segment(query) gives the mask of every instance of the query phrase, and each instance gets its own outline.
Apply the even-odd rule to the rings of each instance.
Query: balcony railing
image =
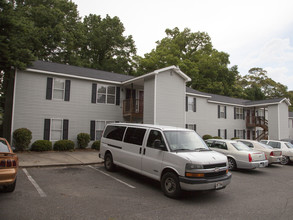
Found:
[[[246,119],[246,126],[249,127],[261,127],[265,130],[269,129],[268,128],[268,121],[262,116],[247,116]]]
[[[132,119],[142,119],[143,117],[143,110],[144,104],[143,100],[139,99],[127,99],[123,101],[123,116],[126,117],[130,117],[130,121],[131,123]]]

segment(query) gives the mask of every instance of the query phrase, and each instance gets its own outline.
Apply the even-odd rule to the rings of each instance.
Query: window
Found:
[[[48,77],[47,80],[46,99],[48,100],[52,100],[52,99],[56,100],[60,100],[69,101],[70,99],[70,90],[71,82],[72,81],[59,78],[52,78]]]
[[[107,138],[115,140],[122,141],[123,137],[126,127],[120,126],[110,126],[112,125],[108,126],[107,127],[104,133],[104,137]]]
[[[138,145],[142,145],[143,140],[146,130],[147,129],[137,128],[128,127],[125,135],[124,142],[133,144]]]
[[[241,139],[245,139],[244,135],[245,131],[246,130],[235,130],[234,133],[234,137],[237,138]]]
[[[186,99],[186,111],[189,111],[196,112],[196,98],[187,96]]]
[[[271,147],[276,148],[280,149],[281,148],[281,144],[278,142],[274,142],[270,141],[269,143],[268,141],[268,145],[273,146]]]
[[[99,85],[97,85],[97,103],[104,103],[111,104],[115,104],[115,100],[116,88],[115,86]]]
[[[67,140],[68,138],[69,124],[69,120],[67,119],[45,119],[44,124],[44,140],[56,141],[61,140]]]
[[[62,100],[64,99],[65,89],[65,81],[64,79],[54,78],[53,89],[53,99],[57,99]]]
[[[220,149],[227,150],[227,146],[226,143],[218,141],[215,141],[212,147]]]
[[[2,140],[0,140],[0,152],[6,152],[4,153],[9,152],[10,152],[8,147],[6,141]]]
[[[236,107],[234,108],[235,112],[235,117],[233,118],[238,119],[243,119],[244,117],[243,108],[240,108]]]
[[[164,139],[160,131],[155,130],[151,130],[149,135],[147,143],[147,147],[153,148],[155,147],[154,144],[155,146],[155,141],[159,140],[162,143],[160,144],[166,146],[165,143]]]
[[[218,129],[218,136],[222,138],[223,139],[227,139],[227,129]]]
[[[189,129],[196,131],[196,124],[186,124],[186,128]]]
[[[218,118],[227,118],[226,111],[227,113],[226,106],[220,105],[218,105],[218,106]]]
[[[101,140],[102,134],[104,129],[107,124],[114,123],[114,121],[96,121],[95,124],[95,140]]]

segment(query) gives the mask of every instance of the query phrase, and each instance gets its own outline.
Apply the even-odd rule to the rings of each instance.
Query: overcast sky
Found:
[[[247,74],[249,69],[255,67],[260,67],[267,71],[270,78],[287,86],[289,90],[293,90],[293,0],[71,0],[78,5],[78,11],[82,17],[91,14],[100,15],[103,19],[107,14],[112,17],[117,16],[123,24],[125,28],[125,36],[132,35],[137,49],[138,55],[142,56],[156,47],[155,42],[165,37],[165,29],[172,29],[177,26],[182,32],[184,28],[189,28],[193,32],[206,32],[211,38],[214,48],[229,54],[231,65],[237,65],[241,75]]]

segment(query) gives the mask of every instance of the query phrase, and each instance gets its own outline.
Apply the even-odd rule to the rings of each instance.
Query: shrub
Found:
[[[29,129],[25,128],[18,128],[20,129],[16,129],[13,133],[13,144],[17,151],[20,151],[27,150],[31,141],[32,137],[32,133]]]
[[[90,135],[86,133],[81,133],[77,135],[77,140],[79,148],[83,149],[87,147],[89,142],[90,142]]]
[[[38,140],[34,142],[31,146],[31,151],[51,151],[53,149],[52,146],[52,142],[51,142],[47,140]]]
[[[240,139],[238,137],[235,137],[231,138],[231,140],[235,140]]]
[[[222,139],[222,138],[218,136],[214,136],[213,139]]]
[[[210,135],[207,134],[202,137],[204,141],[205,140],[214,138]]]
[[[53,150],[54,149],[56,151],[69,151],[74,149],[74,142],[70,140],[58,140],[60,141],[56,141],[54,144]]]
[[[100,141],[94,141],[92,145],[91,144],[91,149],[100,150]]]

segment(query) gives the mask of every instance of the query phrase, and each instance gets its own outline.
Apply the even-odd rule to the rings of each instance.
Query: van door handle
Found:
[[[143,152],[143,156],[144,154],[145,156],[146,148],[144,148]]]

